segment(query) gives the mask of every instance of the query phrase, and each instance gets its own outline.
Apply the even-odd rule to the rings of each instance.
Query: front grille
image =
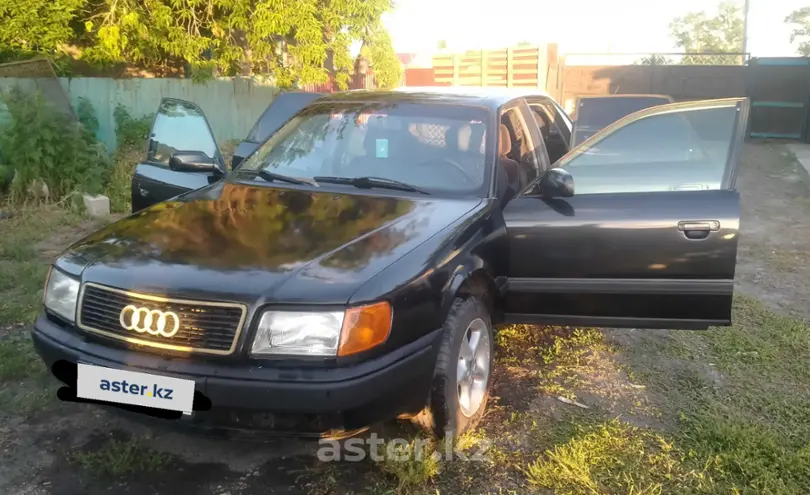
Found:
[[[119,339],[159,348],[215,354],[231,354],[235,348],[239,334],[244,324],[246,309],[243,305],[231,303],[216,303],[201,301],[180,300],[139,294],[89,283],[84,285],[80,303],[78,326],[87,331]],[[163,312],[173,312],[179,318],[179,325],[176,333],[170,337],[128,330],[121,325],[120,318],[122,310],[129,305]],[[156,320],[152,325],[151,330],[156,329]]]

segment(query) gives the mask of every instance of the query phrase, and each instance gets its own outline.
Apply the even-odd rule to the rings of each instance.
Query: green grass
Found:
[[[45,365],[41,362],[37,358],[26,329],[20,328],[15,328],[10,331],[0,339],[0,383],[23,379],[40,374],[44,373],[46,369]]]
[[[135,439],[125,440],[111,439],[95,450],[84,452],[78,452],[72,455],[72,459],[80,468],[93,477],[102,478],[118,478],[138,474],[159,472],[170,468],[173,455],[156,451],[147,446],[142,440]]]
[[[55,402],[56,396],[53,378],[44,374],[45,368],[42,364],[43,376],[18,384],[0,386],[0,411],[10,415],[14,415],[29,418],[46,409]]]
[[[37,244],[46,239],[61,227],[74,225],[81,219],[65,209],[52,206],[39,206],[16,209],[12,218],[0,220],[0,410],[5,414],[29,416],[45,408],[54,398],[54,387],[46,367],[34,352],[29,333],[29,326],[41,308],[42,294],[50,260],[40,255]],[[58,250],[66,246],[47,246],[50,251]]]
[[[596,423],[573,419],[578,433],[566,441],[544,451],[524,468],[530,485],[551,489],[555,493],[761,493],[783,494],[810,492],[810,330],[806,323],[771,312],[758,301],[745,297],[736,297],[734,305],[734,326],[702,332],[673,332],[671,341],[648,340],[626,351],[634,377],[657,395],[661,405],[675,420],[664,431],[636,427],[610,419]],[[642,355],[648,356],[646,361],[632,361]]]
[[[36,248],[37,243],[45,239],[60,227],[77,224],[80,218],[66,210],[52,206],[41,206],[17,210],[14,217],[0,221],[0,325],[31,323],[41,307],[42,291],[50,260],[41,259],[38,255]]]
[[[378,462],[378,466],[381,471],[390,475],[396,480],[395,493],[408,492],[423,486],[431,481],[439,472],[439,460],[442,452],[436,452],[434,444],[418,446],[417,439],[413,439],[408,443],[393,443],[393,440],[380,445],[378,452],[383,458]]]
[[[711,484],[701,472],[685,467],[680,454],[664,436],[614,420],[591,426],[577,426],[578,434],[566,443],[558,445],[527,466],[525,471],[529,484],[537,487],[553,489],[555,493],[587,494],[602,493],[652,494],[673,492],[694,493],[704,489]]]

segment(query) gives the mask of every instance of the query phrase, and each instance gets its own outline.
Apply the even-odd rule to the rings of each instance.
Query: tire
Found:
[[[483,416],[488,398],[493,365],[494,343],[494,334],[489,314],[483,301],[475,297],[455,298],[443,328],[442,339],[427,406],[422,412],[413,419],[416,424],[440,438],[450,436],[454,439],[466,431],[475,427]]]

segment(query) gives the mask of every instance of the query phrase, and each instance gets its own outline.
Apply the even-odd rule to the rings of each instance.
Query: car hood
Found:
[[[114,223],[71,246],[57,261],[57,266],[73,274],[82,274],[82,280],[145,293],[218,300],[269,301],[294,304],[301,303],[344,304],[364,282],[475,207],[482,200],[417,198],[341,193],[276,187],[238,182],[224,181],[154,206]]]

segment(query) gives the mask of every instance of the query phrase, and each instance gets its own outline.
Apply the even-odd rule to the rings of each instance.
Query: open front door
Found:
[[[510,265],[505,311],[508,322],[647,328],[698,328],[730,324],[740,213],[739,196],[735,188],[738,160],[747,123],[748,105],[747,99],[728,99],[656,106],[631,115],[611,125],[563,157],[556,165],[572,173],[576,194],[569,198],[547,198],[533,188],[509,203],[504,211],[510,246]]]
[[[132,208],[134,212],[191,190],[200,188],[219,180],[226,174],[226,167],[208,122],[202,110],[197,105],[183,100],[164,98],[161,102],[155,117],[149,139],[146,160],[138,164],[132,177]]]

